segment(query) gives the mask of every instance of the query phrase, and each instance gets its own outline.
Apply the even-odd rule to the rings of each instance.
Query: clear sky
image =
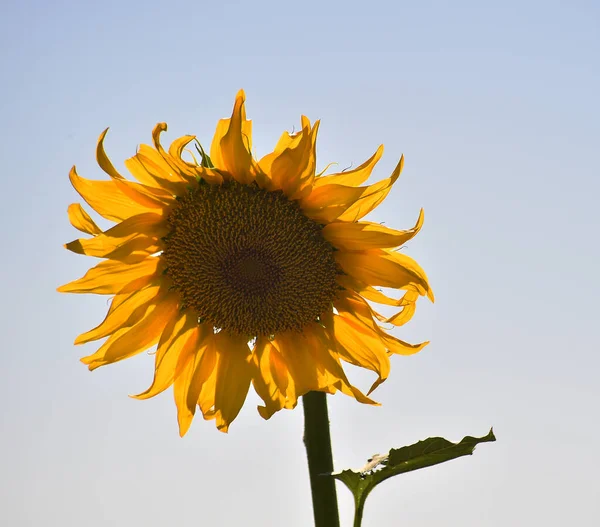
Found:
[[[198,417],[184,440],[178,437],[175,407],[170,392],[146,402],[127,398],[149,386],[154,360],[144,355],[91,373],[77,360],[95,347],[74,348],[74,336],[98,324],[107,308],[105,297],[59,295],[54,288],[83,274],[92,260],[66,252],[61,245],[78,236],[67,220],[66,207],[78,199],[66,176],[74,163],[83,177],[102,177],[93,155],[98,134],[108,125],[107,151],[118,166],[145,141],[157,121],[169,122],[169,139],[192,133],[208,145],[218,118],[229,116],[236,91],[244,87],[258,155],[269,152],[283,130],[298,129],[301,113],[322,121],[318,148],[319,168],[334,160],[342,168],[362,162],[383,142],[386,150],[373,179],[387,178],[402,152],[406,169],[386,202],[369,219],[399,228],[411,227],[424,206],[426,226],[405,250],[427,269],[437,300],[433,306],[422,300],[413,323],[394,334],[411,341],[431,340],[432,344],[415,357],[394,357],[391,377],[374,394],[383,407],[364,407],[341,395],[329,398],[336,468],[360,467],[369,455],[438,434],[455,441],[466,435],[484,435],[493,424],[499,442],[479,446],[476,455],[387,481],[368,499],[363,526],[597,526],[600,521],[599,448],[599,292],[600,9],[594,1],[413,2],[371,1],[236,2],[3,0],[0,18],[0,105],[4,250],[0,265],[3,282],[0,405],[0,524],[9,527],[199,526],[308,526],[312,517],[302,437],[302,410],[281,412],[267,422],[258,416],[253,394],[226,436]],[[343,526],[351,525],[352,497],[341,484],[338,488]],[[351,378],[364,388],[373,380],[367,373],[351,371]]]

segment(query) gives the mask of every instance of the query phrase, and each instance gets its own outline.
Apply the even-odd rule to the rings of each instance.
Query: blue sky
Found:
[[[368,498],[363,526],[393,525],[478,527],[596,525],[600,517],[598,468],[599,342],[597,325],[600,282],[598,149],[600,144],[600,10],[595,2],[298,2],[52,2],[4,1],[0,29],[3,201],[0,213],[6,247],[0,266],[4,280],[1,415],[0,523],[7,526],[208,525],[310,525],[310,498],[302,441],[302,411],[281,412],[266,423],[257,414],[252,395],[227,436],[216,431],[213,424],[197,418],[185,439],[178,437],[174,404],[169,393],[143,403],[126,397],[148,387],[154,362],[145,355],[91,373],[77,360],[94,349],[73,347],[74,336],[98,324],[106,309],[106,298],[58,295],[54,288],[83,274],[90,261],[64,251],[62,244],[78,236],[67,222],[66,207],[78,199],[66,176],[73,163],[85,178],[100,178],[93,153],[99,132],[111,126],[105,147],[116,165],[132,155],[158,121],[169,123],[169,139],[192,133],[208,145],[218,119],[229,115],[237,89],[245,88],[257,154],[268,153],[283,130],[298,129],[301,114],[322,120],[318,147],[319,167],[336,160],[341,168],[364,161],[383,142],[386,150],[373,179],[387,177],[403,152],[406,169],[387,200],[369,219],[399,228],[411,227],[423,206],[426,226],[405,250],[426,268],[437,298],[434,306],[422,301],[413,322],[395,334],[409,341],[431,340],[431,345],[415,357],[394,357],[391,378],[374,393],[382,408],[362,407],[342,395],[329,398],[336,468],[359,467],[369,455],[437,434],[457,441],[465,435],[484,435],[493,424],[499,442],[480,446],[474,456],[387,481]],[[338,489],[343,526],[351,523],[352,497],[341,485]],[[372,379],[366,373],[351,371],[351,377],[364,388]]]

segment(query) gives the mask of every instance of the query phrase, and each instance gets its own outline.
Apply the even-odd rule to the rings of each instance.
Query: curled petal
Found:
[[[384,345],[376,332],[358,324],[347,317],[336,314],[333,318],[333,333],[338,345],[338,352],[343,359],[356,366],[366,368],[377,373],[378,377],[377,381],[373,384],[368,393],[370,393],[380,384],[386,380],[390,372],[390,362]]]
[[[388,248],[397,247],[402,245],[411,239],[418,233],[422,226],[424,217],[422,208],[417,222],[413,228],[405,231],[400,231],[388,228],[376,223],[364,222],[353,223],[345,222],[333,222],[326,225],[322,230],[323,236],[337,248],[350,251],[359,251],[378,248]]]
[[[259,406],[258,410],[263,419],[268,419],[276,412],[284,408],[293,409],[297,403],[294,380],[283,357],[276,347],[265,337],[258,337],[252,356],[255,374],[252,381],[255,390],[264,402],[266,406]]]
[[[316,221],[331,222],[337,220],[348,222],[353,222],[357,221],[374,209],[385,199],[392,186],[399,176],[402,168],[403,162],[403,157],[391,177],[374,184],[364,187],[357,187],[334,184],[315,187],[310,194],[300,200],[300,204],[305,214]]]
[[[348,319],[351,323],[365,331],[377,335],[389,353],[404,355],[411,355],[416,353],[426,346],[428,342],[413,345],[405,342],[393,336],[382,330],[373,317],[373,311],[366,301],[359,295],[346,291],[338,296],[334,304],[340,315]]]
[[[420,295],[416,287],[408,286],[402,297],[395,299],[370,286],[361,283],[353,279],[347,275],[345,275],[338,278],[338,282],[348,289],[357,293],[365,299],[376,303],[398,307],[403,307],[400,311],[390,317],[386,318],[374,312],[373,315],[380,320],[398,326],[404,325],[412,318],[416,310],[416,302]]]
[[[102,233],[102,230],[96,224],[79,203],[74,203],[69,206],[67,211],[70,222],[74,227],[82,232],[93,235]]]
[[[75,166],[73,166],[69,174],[69,177],[72,185],[81,196],[98,214],[107,219],[112,221],[119,222],[132,216],[152,211],[149,208],[133,200],[122,192],[113,180],[105,181],[98,181],[86,179],[77,174]]]
[[[192,182],[184,177],[174,177],[173,174],[176,174],[157,152],[146,145],[141,145],[138,153],[124,162],[130,173],[141,183],[149,187],[161,188],[167,190],[173,195],[180,195],[184,193],[187,185]]]
[[[337,347],[334,337],[321,326],[317,324],[313,324],[311,328],[306,328],[306,332],[313,341],[313,346],[309,348],[318,367],[325,369],[332,378],[330,383],[345,394],[353,397],[359,402],[366,404],[377,405],[379,404],[367,397],[357,388],[351,385],[347,378],[338,358]]]
[[[342,172],[319,177],[315,179],[314,184],[317,188],[324,185],[336,184],[348,186],[356,186],[365,182],[370,176],[375,166],[382,156],[384,149],[383,145],[380,145],[374,155],[365,162],[355,169],[349,170]]]
[[[433,301],[433,293],[429,285],[427,277],[422,268],[411,258],[398,252],[375,249],[367,251],[353,252],[338,251],[335,255],[336,260],[347,274],[368,285],[388,287],[402,289],[411,286],[415,286],[421,295],[426,295]]]
[[[344,221],[350,221],[354,222],[359,220],[377,207],[387,196],[393,185],[401,174],[404,163],[404,157],[402,156],[396,168],[390,177],[382,181],[366,187],[364,193],[342,214],[337,219]]]
[[[132,182],[125,179],[113,166],[105,152],[103,144],[108,128],[100,135],[97,146],[97,160],[102,169],[110,176],[112,180],[122,193],[127,196],[133,201],[150,209],[161,209],[173,201],[173,196],[162,189],[148,186]]]
[[[333,184],[314,188],[308,196],[300,200],[300,204],[305,214],[314,220],[326,223],[334,221],[342,215],[353,204],[364,194],[364,187],[352,187]]]

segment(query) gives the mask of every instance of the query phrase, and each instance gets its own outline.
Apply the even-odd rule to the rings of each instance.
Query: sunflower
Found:
[[[316,141],[319,125],[302,116],[302,130],[295,134],[283,133],[273,151],[257,161],[252,155],[251,122],[246,119],[244,91],[237,94],[231,118],[219,120],[208,156],[192,135],[176,139],[166,152],[159,139],[168,126],[161,122],[152,130],[153,146],[143,145],[124,163],[137,182],[122,177],[107,157],[103,145],[107,130],[100,135],[96,150],[98,164],[109,177],[106,181],[80,178],[74,166],[70,173],[71,184],[93,210],[116,225],[103,231],[77,202],[68,207],[71,225],[92,237],[77,239],[65,245],[70,251],[102,259],[82,277],[57,289],[61,292],[112,295],[111,305],[102,324],[78,336],[74,344],[82,344],[108,337],[96,352],[80,360],[92,370],[136,355],[156,345],[153,384],[134,398],[147,399],[173,386],[180,434],[185,434],[198,407],[205,419],[214,419],[219,430],[226,432],[243,405],[251,384],[265,405],[257,408],[265,420],[281,409],[294,409],[300,396],[314,390],[332,394],[339,391],[365,404],[377,404],[367,396],[389,376],[391,354],[411,355],[427,344],[411,345],[387,333],[380,325],[381,321],[398,327],[412,318],[419,295],[434,299],[425,273],[415,261],[395,249],[415,236],[423,224],[423,211],[412,229],[401,231],[360,220],[383,201],[402,171],[403,157],[389,178],[363,187],[383,152],[382,146],[358,168],[329,175],[316,174]],[[366,395],[348,381],[341,361],[374,371],[377,378]],[[399,311],[387,319],[373,310],[371,302],[395,306]],[[402,296],[390,297],[374,286],[397,289]],[[185,147],[195,142],[196,156]]]

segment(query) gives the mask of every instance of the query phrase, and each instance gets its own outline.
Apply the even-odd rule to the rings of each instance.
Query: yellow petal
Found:
[[[227,432],[229,426],[238,414],[247,396],[252,376],[252,371],[249,364],[250,354],[246,337],[233,336],[222,331],[215,335],[215,345],[219,358],[217,368],[217,373],[215,399],[215,409],[218,413],[217,418],[217,427],[220,431]]]
[[[352,223],[346,222],[333,222],[326,225],[322,230],[323,236],[337,248],[350,251],[397,247],[402,245],[411,239],[418,233],[422,226],[423,222],[423,211],[422,208],[416,224],[412,229],[401,231],[396,230],[385,227],[379,224],[367,222]]]
[[[293,380],[283,357],[276,347],[265,337],[259,337],[256,342],[252,356],[255,367],[255,374],[252,381],[255,390],[266,406],[258,406],[259,414],[265,419],[269,419],[274,413],[284,408],[293,409],[297,403]]]
[[[70,181],[74,188],[82,197],[98,214],[107,219],[112,221],[119,222],[132,216],[151,211],[147,207],[133,200],[124,194],[116,184],[114,180],[104,181],[89,180],[79,176],[76,171],[75,166],[73,166],[69,174]]]
[[[146,145],[141,145],[137,154],[124,162],[130,173],[141,183],[149,187],[160,188],[166,190],[173,195],[180,195],[185,192],[186,186],[192,182],[173,170],[156,151]]]
[[[331,379],[325,370],[319,371],[310,349],[315,344],[309,340],[305,334],[293,332],[283,332],[276,335],[272,343],[278,350],[281,354],[288,368],[294,383],[294,393],[298,397],[310,391],[321,391],[331,385]]]
[[[314,188],[310,194],[299,201],[301,207],[305,214],[316,221],[329,222],[336,220],[339,217],[354,203],[361,198],[365,190],[363,187],[353,187],[333,184]]]
[[[392,175],[388,178],[382,181],[366,187],[364,192],[359,199],[352,203],[345,212],[337,218],[342,221],[350,221],[354,222],[359,220],[378,206],[387,196],[393,185],[400,175],[404,164],[404,158],[402,156]],[[322,188],[327,188],[327,186],[323,186]]]
[[[405,342],[393,336],[382,330],[373,317],[373,311],[365,300],[359,295],[346,291],[339,294],[334,303],[334,307],[338,310],[339,314],[364,331],[377,335],[389,353],[404,355],[411,355],[416,353],[426,346],[428,342],[413,345]]]
[[[317,221],[331,222],[337,219],[341,221],[352,222],[358,221],[381,203],[387,195],[400,174],[403,166],[403,156],[392,175],[388,178],[372,185],[364,187],[356,187],[337,184],[324,184],[320,186],[314,186],[311,193],[300,200],[300,204],[306,215]]]
[[[138,241],[133,245],[129,244],[129,252],[156,245],[160,238],[166,235],[169,229],[164,216],[152,213],[144,213],[127,219],[103,233],[90,239],[79,239],[66,244],[66,248],[76,253],[105,258],[118,259],[114,253],[129,242]],[[127,251],[119,251],[119,256],[127,256]]]
[[[218,353],[215,336],[213,332],[213,327],[207,324],[203,324],[198,330],[198,342],[196,346],[198,349],[192,373],[189,382],[189,387],[186,398],[186,404],[189,412],[193,415],[203,389],[212,376],[217,366]]]
[[[363,404],[368,404],[377,405],[379,404],[367,397],[358,389],[350,384],[342,367],[339,361],[337,351],[337,342],[329,336],[319,324],[314,324],[305,329],[314,342],[313,346],[309,348],[315,361],[319,367],[323,368],[329,373],[332,378],[330,382],[345,394],[353,397]]]
[[[405,291],[404,295],[398,299],[390,297],[370,286],[364,285],[360,285],[355,280],[352,286],[352,280],[346,275],[337,279],[338,281],[356,292],[366,299],[377,303],[399,307],[402,307],[402,310],[387,318],[382,317],[381,319],[396,326],[400,326],[405,324],[414,316],[416,309],[416,301],[420,295],[416,288]]]
[[[180,436],[184,436],[188,430],[194,417],[198,396],[207,380],[211,378],[216,362],[216,355],[213,344],[214,339],[211,327],[206,324],[196,326],[180,352],[176,367],[174,381],[174,395],[178,413],[177,412]]]
[[[245,105],[245,93],[241,89],[236,96],[231,119],[223,119],[219,121],[210,150],[210,156],[213,163],[217,168],[229,172],[240,183],[247,184],[254,180],[254,163],[252,157],[252,121],[246,120]]]
[[[138,354],[156,344],[167,322],[178,309],[178,297],[174,294],[156,298],[156,303],[147,310],[144,317],[134,326],[120,329],[107,340],[96,353],[81,359],[83,363],[88,365],[89,370],[93,370],[101,366],[120,361]]]
[[[108,128],[100,135],[98,142],[96,151],[97,161],[100,166],[111,178],[122,193],[127,196],[135,202],[150,209],[161,209],[173,201],[172,195],[162,189],[144,185],[128,181],[115,169],[105,152],[103,144]]]
[[[274,149],[273,153],[277,154],[281,153],[287,149],[294,149],[298,147],[303,138],[303,133],[305,129],[310,127],[305,127],[303,126],[301,131],[295,133],[283,132]]]
[[[386,319],[386,322],[390,323],[396,326],[401,326],[405,324],[412,319],[416,311],[416,298],[418,295],[418,293],[406,292],[405,297],[414,295],[415,299],[411,302],[407,303],[403,308],[403,309],[394,315]]]
[[[391,335],[383,333],[381,336],[382,341],[388,350],[389,353],[407,356],[415,354],[422,350],[425,346],[429,345],[429,341],[417,344],[411,344],[401,340]]]
[[[112,178],[110,179],[124,179],[124,177],[115,169],[110,160],[106,154],[103,146],[103,142],[108,132],[109,128],[106,128],[100,135],[97,143],[96,154],[97,161],[102,170]]]
[[[138,323],[144,316],[148,307],[156,301],[159,290],[159,284],[151,284],[126,296],[126,299],[118,304],[115,308],[110,310],[103,322],[99,325],[91,330],[80,335],[75,339],[75,344],[81,344],[100,339],[109,335],[124,327],[130,327]]]
[[[323,185],[336,184],[348,186],[356,186],[365,182],[370,176],[375,166],[381,157],[385,148],[381,144],[373,156],[372,156],[365,162],[355,169],[316,178],[313,186],[318,187]]]
[[[182,172],[179,162],[175,160],[172,156],[165,151],[161,144],[160,139],[161,133],[167,130],[167,124],[163,122],[156,124],[152,132],[154,147],[162,159],[162,163],[158,164],[163,166],[165,165],[170,168],[166,171],[172,180],[177,182],[182,178],[193,177],[193,174],[189,173],[189,166]],[[178,147],[178,143],[177,140],[173,151],[177,151]],[[190,178],[189,183],[194,182]]]
[[[218,372],[215,366],[210,375],[203,384],[198,399],[198,405],[200,408],[204,419],[207,420],[216,419],[218,413],[215,409],[215,404],[216,382],[218,376]],[[217,353],[214,345],[204,351],[207,353],[212,353],[217,364],[220,356]]]
[[[350,292],[354,292],[368,300],[381,304],[396,306],[402,306],[407,304],[404,301],[404,296],[397,298],[390,297],[379,290],[365,284],[347,274],[338,276],[337,282]],[[415,299],[419,297],[418,290],[414,287],[410,286],[403,290],[405,293],[410,292],[415,294]],[[408,296],[407,300],[412,297]]]
[[[167,323],[160,337],[155,358],[155,370],[153,382],[147,390],[137,395],[130,396],[133,398],[140,399],[147,399],[155,396],[162,392],[172,385],[174,381],[177,364],[182,351],[195,332],[198,331],[198,324],[197,317],[189,311],[178,311],[172,315],[171,319]]]
[[[305,126],[301,133],[288,137],[289,141],[284,141],[285,134],[279,142],[274,152],[264,157],[259,163],[260,168],[269,175],[272,185],[271,190],[281,189],[290,200],[300,199],[310,193],[315,176],[316,160],[316,141],[319,124],[318,120],[312,130],[308,120],[303,116]],[[287,143],[286,148],[280,149],[283,143]]]
[[[421,267],[411,258],[398,252],[374,249],[369,251],[352,252],[339,251],[335,253],[335,259],[347,274],[366,284],[400,289],[409,286],[415,286],[421,295],[426,295],[433,301],[433,294],[429,286],[427,276]]]
[[[139,278],[157,274],[160,258],[152,257],[148,257],[140,262],[133,264],[129,264],[113,260],[109,260],[103,261],[88,271],[83,277],[60,287],[56,290],[60,292],[80,293],[113,294],[126,292],[126,286]]]
[[[136,279],[125,286],[123,290],[115,294],[111,301],[107,316],[108,316],[130,297],[139,291],[152,283],[156,283],[160,282],[160,278],[150,275]]]
[[[370,393],[389,376],[390,368],[390,364],[386,349],[378,335],[372,330],[364,326],[358,324],[347,317],[336,314],[333,318],[333,331],[338,344],[338,352],[343,359],[350,363],[373,371],[378,374],[378,379],[368,392]]]
[[[75,228],[85,233],[92,234],[100,234],[102,231],[82,207],[79,203],[74,203],[68,206],[68,216],[71,223]]]
[[[177,417],[180,437],[183,437],[188,431],[194,416],[195,408],[190,409],[187,404],[190,381],[196,362],[200,357],[197,352],[198,351],[196,338],[187,340],[179,354],[177,361],[174,379],[173,390],[174,398],[177,409]]]
[[[187,162],[182,159],[182,154],[186,146],[195,139],[195,136],[187,135],[174,140],[170,145],[168,154],[171,163],[175,165],[179,173],[188,177],[192,182],[196,175],[196,166]]]

